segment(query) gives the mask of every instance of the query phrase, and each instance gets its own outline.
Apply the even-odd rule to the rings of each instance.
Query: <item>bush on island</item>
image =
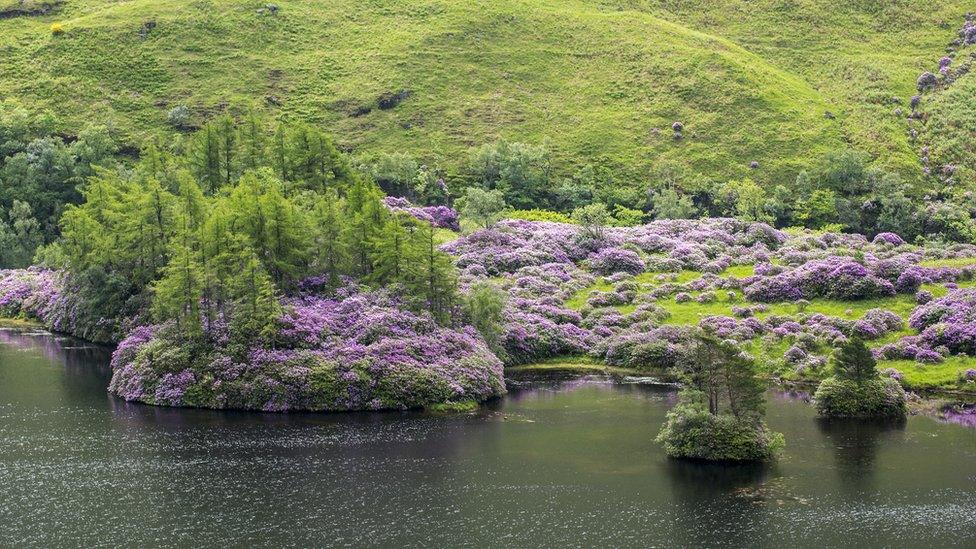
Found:
[[[822,381],[815,394],[815,405],[819,414],[826,417],[883,418],[893,418],[904,417],[906,413],[906,393],[897,380],[890,377],[881,378],[876,367],[876,362],[871,352],[859,338],[852,338],[841,346],[835,353],[834,358],[835,375]]]
[[[679,394],[679,404],[668,413],[667,421],[656,441],[663,443],[666,452],[670,457],[716,461],[764,461],[776,457],[785,445],[783,435],[769,430],[763,422],[755,423],[739,419],[730,414],[715,415],[709,412],[705,393],[692,389],[684,389]]]

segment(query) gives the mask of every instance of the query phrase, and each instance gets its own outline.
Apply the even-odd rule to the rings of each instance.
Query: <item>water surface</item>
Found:
[[[976,547],[976,431],[918,416],[902,424],[822,423],[804,401],[774,396],[769,403],[769,424],[786,435],[788,447],[784,459],[769,467],[690,464],[668,460],[653,439],[675,397],[665,388],[588,381],[529,383],[473,415],[433,415],[421,413],[294,414],[288,415],[168,409],[129,404],[107,395],[108,351],[65,338],[0,330],[0,546],[487,546],[703,546],[818,547],[831,546]]]

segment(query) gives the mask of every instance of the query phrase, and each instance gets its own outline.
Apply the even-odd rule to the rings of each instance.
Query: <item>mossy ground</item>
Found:
[[[476,411],[479,407],[479,403],[474,400],[465,400],[467,401],[455,402],[448,402],[433,404],[426,407],[425,409],[430,412],[439,413],[470,413]]]
[[[506,368],[506,374],[518,375],[606,375],[611,377],[620,378],[633,375],[644,375],[632,369],[610,366],[586,356],[568,356],[566,357],[555,357],[551,359],[529,364]]]
[[[30,329],[44,328],[43,326],[38,322],[22,318],[12,318],[0,317],[0,328]]]
[[[643,183],[650,167],[664,160],[679,161],[719,180],[749,176],[763,183],[787,183],[825,152],[848,145],[869,152],[883,165],[915,178],[919,170],[904,118],[893,112],[913,95],[917,74],[933,67],[972,6],[962,0],[947,0],[923,7],[912,1],[858,2],[754,0],[571,0],[340,0],[324,2],[277,0],[278,14],[270,15],[263,0],[66,0],[54,14],[0,18],[0,97],[18,99],[30,108],[54,110],[69,135],[89,121],[105,121],[130,144],[159,131],[175,134],[165,119],[173,105],[188,104],[198,125],[217,112],[253,106],[277,116],[306,120],[327,127],[347,150],[412,152],[453,172],[469,147],[501,138],[539,143],[550,139],[558,170],[590,162],[619,168],[622,182]],[[685,124],[684,140],[673,140],[669,125],[678,119]],[[380,106],[382,96],[408,91],[400,104]],[[52,35],[52,23],[61,24],[64,34]]]

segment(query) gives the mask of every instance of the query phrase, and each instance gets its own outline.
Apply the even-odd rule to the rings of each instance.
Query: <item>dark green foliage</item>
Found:
[[[41,244],[53,242],[59,235],[58,220],[66,205],[79,202],[81,198],[77,188],[100,164],[113,163],[117,147],[105,126],[90,125],[81,130],[78,135],[68,138],[55,134],[55,120],[52,114],[46,113],[32,115],[18,103],[0,101],[0,246],[0,267],[23,267],[30,263],[35,251]]]
[[[896,380],[888,378],[884,379],[878,378],[861,381],[831,377],[822,381],[815,394],[815,402],[818,414],[827,417],[874,418],[903,418],[907,412],[905,391]]]
[[[546,204],[550,190],[551,174],[551,160],[549,150],[545,145],[538,146],[500,141],[493,144],[486,144],[472,152],[469,169],[473,177],[486,189],[498,189],[503,193],[505,202],[517,208],[527,209]]]
[[[860,338],[852,338],[840,346],[835,352],[833,357],[835,374],[838,379],[859,382],[878,378],[878,373],[876,367],[876,362],[870,350]]]
[[[8,221],[4,221],[3,216],[0,216],[0,266],[22,268],[30,265],[35,251],[43,242],[44,237],[40,223],[33,217],[30,205],[15,199],[7,215]]]
[[[704,331],[698,331],[688,345],[689,349],[683,356],[683,362],[679,364],[680,372],[690,386],[705,395],[709,412],[715,415],[727,413],[744,420],[761,418],[764,412],[764,399],[765,385],[758,375],[758,371],[754,360],[733,342],[722,340]]]

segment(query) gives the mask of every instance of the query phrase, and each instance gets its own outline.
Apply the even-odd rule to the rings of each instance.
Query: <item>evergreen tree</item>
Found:
[[[709,413],[716,415],[722,413],[723,406],[738,419],[759,418],[763,413],[765,387],[758,375],[754,360],[738,348],[734,342],[722,340],[705,331],[698,331],[690,343],[687,357],[681,365],[690,385],[706,395]]]
[[[194,137],[191,146],[191,154],[190,161],[194,169],[195,174],[201,185],[209,195],[214,195],[225,181],[222,167],[224,159],[221,150],[221,136],[218,128],[214,123],[206,124]]]
[[[253,170],[269,165],[266,156],[267,139],[265,133],[265,124],[260,115],[255,110],[250,110],[244,119],[238,131],[238,141],[240,149],[241,164],[244,170]]]
[[[439,250],[434,227],[424,223],[415,231],[408,264],[406,283],[408,295],[412,296],[442,324],[449,323],[452,318],[457,286],[456,271],[452,259]]]
[[[176,319],[178,328],[188,335],[197,335],[201,330],[199,305],[203,294],[202,271],[197,253],[190,247],[191,235],[181,230],[179,236],[173,240],[170,246],[170,261],[164,269],[162,278],[154,283],[153,314],[157,321]]]
[[[412,218],[407,219],[402,214],[390,216],[389,220],[379,231],[373,244],[373,267],[368,280],[377,285],[386,285],[401,282],[405,276],[409,239],[408,229],[405,225],[410,226]]]
[[[342,267],[348,264],[348,258],[343,243],[342,238],[345,216],[343,212],[343,207],[337,193],[331,189],[324,192],[315,205],[313,224],[314,230],[313,243],[317,267],[322,270],[328,280],[329,286],[337,286]]]
[[[243,248],[237,257],[239,262],[230,286],[235,297],[235,302],[230,324],[233,338],[238,342],[248,342],[256,338],[261,338],[269,336],[276,320],[281,314],[273,283],[256,255],[247,248]]]
[[[835,374],[839,379],[860,382],[878,378],[878,373],[876,367],[876,362],[870,350],[860,338],[851,338],[837,349],[833,356]]]

